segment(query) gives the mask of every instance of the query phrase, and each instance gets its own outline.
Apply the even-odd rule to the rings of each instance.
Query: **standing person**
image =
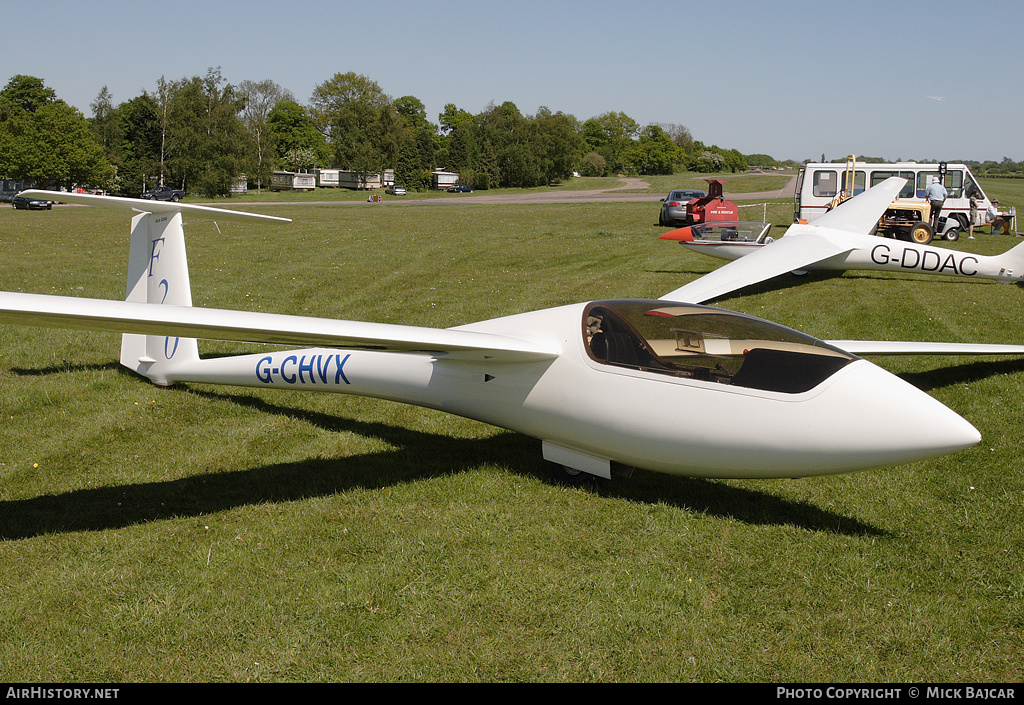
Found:
[[[975,225],[982,225],[983,221],[980,218],[979,208],[980,204],[980,195],[977,189],[972,189],[969,200],[970,208],[969,239],[975,239],[973,234]]]
[[[931,206],[931,225],[933,232],[938,232],[938,225],[942,207],[948,195],[946,188],[941,183],[937,177],[933,176],[929,185],[926,190],[925,195]]]

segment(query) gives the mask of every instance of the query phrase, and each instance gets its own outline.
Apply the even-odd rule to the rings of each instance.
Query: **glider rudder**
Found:
[[[1001,273],[1017,277],[1019,284],[1024,280],[1024,241],[1013,247],[1002,255],[997,257],[1000,266],[1005,270]]]
[[[127,282],[126,301],[133,302],[192,307],[192,303],[181,211],[174,211],[169,213],[138,212],[132,219]],[[199,360],[197,339],[155,335],[123,334],[120,361],[123,366],[149,379],[159,385],[168,386],[168,372]]]

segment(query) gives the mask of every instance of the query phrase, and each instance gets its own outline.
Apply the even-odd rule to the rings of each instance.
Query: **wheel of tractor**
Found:
[[[933,232],[930,224],[924,222],[920,222],[915,224],[910,228],[909,235],[911,241],[918,244],[927,244],[931,242],[933,238]]]

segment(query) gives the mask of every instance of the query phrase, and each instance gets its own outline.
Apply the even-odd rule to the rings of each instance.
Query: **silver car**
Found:
[[[680,189],[672,191],[663,199],[659,219],[659,225],[666,226],[675,225],[684,222],[687,217],[687,203],[694,198],[702,198],[707,195],[704,191],[689,189]]]

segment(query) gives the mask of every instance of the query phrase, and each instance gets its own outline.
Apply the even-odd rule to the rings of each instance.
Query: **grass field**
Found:
[[[0,327],[0,681],[731,681],[1020,682],[1024,649],[1024,482],[1020,470],[1024,361],[1010,358],[880,358],[876,360],[964,415],[983,432],[982,444],[953,456],[871,472],[791,481],[702,481],[641,473],[587,490],[551,484],[538,441],[437,412],[361,398],[201,386],[161,390],[117,367],[118,335]],[[292,225],[195,224],[187,228],[195,305],[443,327],[591,298],[659,296],[719,265],[658,238],[656,204],[535,205],[276,207],[270,212],[295,219]],[[1015,286],[922,276],[852,273],[780,279],[719,303],[825,337],[1024,343],[1023,291]],[[0,208],[0,289],[122,299],[129,223],[122,214],[70,207],[37,213]],[[1006,250],[1012,240],[988,235],[943,246],[990,254]],[[1006,202],[1024,205],[1024,195],[999,181],[985,187]],[[205,343],[203,353],[244,352],[237,344]],[[711,423],[697,408],[678,410],[694,423]],[[773,220],[792,216],[785,202]]]

